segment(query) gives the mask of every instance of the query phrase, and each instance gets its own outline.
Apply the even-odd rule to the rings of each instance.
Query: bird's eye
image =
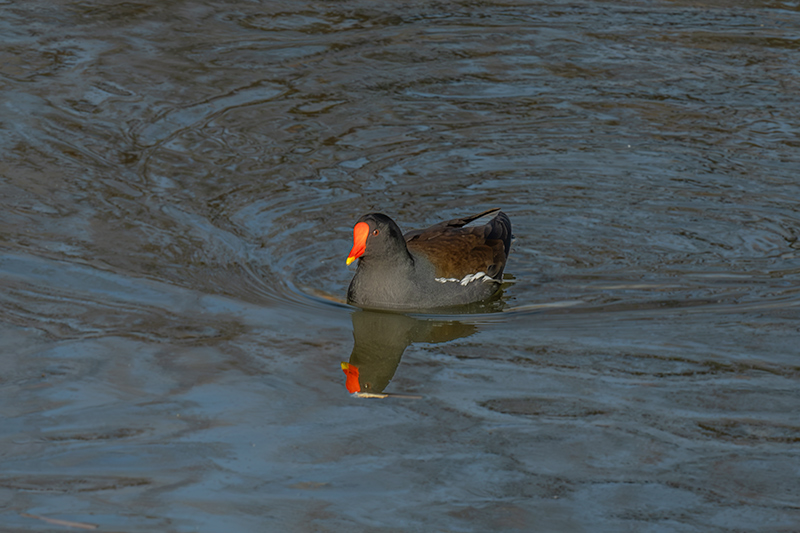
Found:
[[[376,229],[371,233],[375,236],[376,236],[381,232],[377,229]]]

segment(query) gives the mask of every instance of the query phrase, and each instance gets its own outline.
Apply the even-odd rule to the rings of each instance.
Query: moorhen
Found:
[[[347,302],[363,308],[420,310],[463,305],[487,299],[499,291],[512,237],[510,219],[496,208],[475,215],[443,222],[422,230],[414,230],[403,235],[397,224],[385,214],[373,213],[362,216],[354,226],[354,245],[347,259],[348,265],[358,258],[358,266],[347,293]],[[464,226],[491,213],[493,218],[483,225]]]

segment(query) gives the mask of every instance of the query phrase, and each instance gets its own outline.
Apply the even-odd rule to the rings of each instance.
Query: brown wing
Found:
[[[497,208],[483,213],[462,219],[456,219],[438,224],[427,229],[409,232],[406,236],[408,248],[413,253],[423,254],[436,266],[436,275],[440,277],[461,279],[467,275],[483,272],[495,279],[501,278],[510,247],[511,231],[510,221],[502,211],[485,226],[461,227],[469,222],[497,210]]]

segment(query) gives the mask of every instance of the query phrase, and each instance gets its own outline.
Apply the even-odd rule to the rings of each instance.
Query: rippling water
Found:
[[[56,520],[120,531],[361,531],[796,531],[800,522],[800,394],[800,155],[800,8],[796,2],[324,2],[48,2],[0,3],[0,414],[0,522],[14,530],[51,531]],[[406,230],[494,207],[510,214],[516,235],[502,301],[466,314],[404,316],[356,312],[342,302],[353,271],[344,265],[355,220],[364,212],[384,211]],[[342,361],[360,368],[359,387],[384,399],[353,398],[347,391]]]

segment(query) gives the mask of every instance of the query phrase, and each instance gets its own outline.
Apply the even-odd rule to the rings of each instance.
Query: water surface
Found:
[[[800,8],[793,2],[407,2],[401,5],[366,2],[32,2],[0,4],[0,451],[0,522],[13,531],[65,530],[55,519],[117,531],[658,531],[796,531],[800,522],[800,394],[800,181],[800,62],[797,55]],[[407,230],[501,206],[515,225],[508,284],[499,304],[472,314],[373,316],[341,303],[353,271],[344,265],[354,223],[364,212],[383,211]],[[387,398],[355,398],[347,391],[341,362],[367,363],[362,378]]]

